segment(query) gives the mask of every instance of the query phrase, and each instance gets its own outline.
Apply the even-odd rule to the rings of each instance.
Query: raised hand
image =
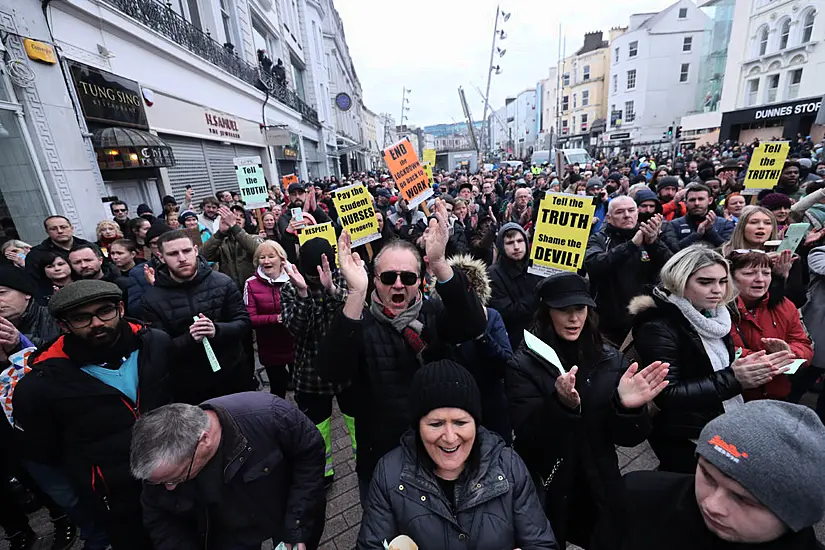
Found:
[[[638,363],[631,364],[620,380],[617,390],[621,404],[624,408],[631,409],[641,407],[653,400],[669,383],[665,380],[668,373],[669,364],[657,361],[652,363],[641,371],[638,371]]]
[[[555,383],[555,387],[559,401],[565,406],[570,409],[577,409],[581,403],[580,395],[575,387],[576,379],[576,374],[579,367],[575,366],[570,371],[557,377]]]
[[[368,277],[364,262],[362,261],[357,253],[352,252],[352,246],[350,234],[345,228],[340,235],[338,242],[338,259],[340,270],[346,281],[348,291],[352,294],[366,294],[368,286]]]
[[[291,283],[295,288],[300,297],[306,297],[308,293],[308,286],[304,278],[296,266],[287,262],[283,267],[284,271],[286,271]]]

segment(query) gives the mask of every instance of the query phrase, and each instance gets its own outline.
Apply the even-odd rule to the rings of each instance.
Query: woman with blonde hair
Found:
[[[634,318],[633,334],[635,350],[642,365],[661,360],[669,364],[668,385],[654,401],[660,412],[653,418],[653,430],[648,440],[660,462],[659,470],[692,474],[696,469],[695,442],[707,422],[723,413],[744,403],[743,390],[757,388],[779,374],[793,360],[793,353],[785,350],[770,354],[760,351],[737,359],[730,333],[732,325],[730,313],[726,306],[735,296],[728,262],[718,252],[700,245],[694,245],[681,250],[666,263],[661,272],[661,283],[650,296],[641,296],[631,300],[630,311]]]
[[[283,311],[281,299],[281,287],[290,279],[283,266],[287,263],[286,252],[280,244],[271,240],[265,240],[257,247],[253,256],[253,262],[256,268],[255,274],[246,280],[244,287],[244,301],[254,329],[258,346],[259,360],[265,368],[270,384],[270,393],[285,398],[289,376],[286,368],[294,361],[293,339],[283,322]]]
[[[123,234],[118,224],[111,220],[103,220],[98,223],[96,227],[97,245],[105,257],[109,258],[109,248],[114,241],[123,238]]]

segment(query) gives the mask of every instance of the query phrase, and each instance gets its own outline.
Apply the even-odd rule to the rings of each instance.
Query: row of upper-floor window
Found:
[[[794,19],[790,16],[786,16],[779,19],[776,25],[772,28],[769,24],[765,23],[758,28],[753,38],[752,51],[752,56],[762,56],[772,52],[781,51],[789,47],[805,44],[813,40],[815,24],[817,13],[814,7],[809,7],[801,12],[798,18]],[[773,34],[773,40],[770,39]]]

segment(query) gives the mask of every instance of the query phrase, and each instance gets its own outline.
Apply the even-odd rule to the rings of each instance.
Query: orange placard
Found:
[[[288,186],[293,183],[299,183],[299,179],[298,179],[297,175],[291,174],[293,175],[283,176],[282,179],[282,184],[284,192],[287,192]]]
[[[432,196],[434,192],[417,154],[409,140],[405,138],[383,150],[383,157],[394,179],[403,199],[408,203],[409,208],[413,209]]]

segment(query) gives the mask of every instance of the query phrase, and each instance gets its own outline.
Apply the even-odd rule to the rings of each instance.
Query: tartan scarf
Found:
[[[421,336],[424,326],[418,319],[423,302],[423,298],[420,291],[415,302],[399,314],[395,315],[390,312],[381,302],[375,289],[371,295],[370,313],[380,322],[391,325],[394,329],[400,333],[408,345],[418,354],[426,348],[426,343]]]

